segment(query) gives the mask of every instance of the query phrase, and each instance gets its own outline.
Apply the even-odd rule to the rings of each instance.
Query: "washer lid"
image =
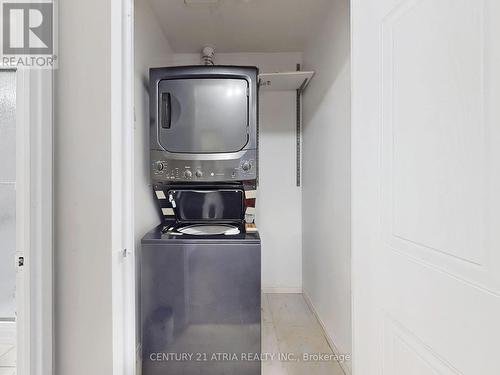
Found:
[[[178,228],[177,231],[184,234],[191,235],[198,235],[202,236],[211,235],[235,235],[241,233],[238,227],[233,225],[225,224],[194,224]]]
[[[244,216],[244,191],[241,189],[191,190],[187,189],[183,190],[168,190],[168,198],[174,210],[177,222],[220,222],[238,222],[243,220]]]

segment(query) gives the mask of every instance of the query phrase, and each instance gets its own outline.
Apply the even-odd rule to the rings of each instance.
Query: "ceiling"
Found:
[[[203,46],[209,45],[215,47],[218,52],[298,52],[303,51],[305,44],[325,10],[332,4],[334,0],[185,0],[155,0],[148,0],[173,50],[180,53],[199,52]]]

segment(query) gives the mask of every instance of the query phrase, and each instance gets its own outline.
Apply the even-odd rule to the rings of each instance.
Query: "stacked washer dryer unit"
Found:
[[[225,66],[188,66],[150,69],[151,153],[151,175],[162,224],[143,237],[140,258],[140,295],[142,335],[142,375],[173,374],[229,374],[260,375],[260,309],[261,267],[260,238],[253,221],[258,170],[258,115],[257,68]]]

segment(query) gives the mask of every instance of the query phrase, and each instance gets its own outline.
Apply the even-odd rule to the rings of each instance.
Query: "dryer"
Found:
[[[150,109],[151,119],[150,130],[151,176],[154,183],[185,182],[249,181],[258,179],[258,69],[254,67],[226,66],[184,66],[180,67],[154,68],[150,70]]]

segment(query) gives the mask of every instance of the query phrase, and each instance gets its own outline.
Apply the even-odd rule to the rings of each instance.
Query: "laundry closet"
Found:
[[[257,134],[258,150],[255,160],[249,157],[238,164],[244,177],[248,168],[258,168],[251,187],[244,181],[245,205],[250,199],[255,205],[243,215],[248,224],[254,224],[260,236],[260,286],[262,290],[262,309],[270,303],[271,316],[262,315],[262,340],[266,340],[266,326],[287,324],[286,320],[276,323],[280,318],[276,311],[296,310],[300,328],[313,329],[300,323],[301,309],[307,308],[323,331],[328,346],[334,353],[351,353],[350,218],[350,48],[349,0],[134,0],[135,105],[134,152],[134,219],[137,261],[141,262],[142,238],[173,212],[171,204],[162,207],[163,202],[199,198],[184,194],[172,195],[176,190],[161,189],[152,179],[152,169],[165,167],[151,158],[151,99],[150,69],[208,65],[257,68],[255,99],[258,103]],[[186,173],[182,167],[180,172],[190,179],[205,179],[210,170],[190,169]],[[137,310],[140,319],[141,279],[146,271],[137,266],[138,289]],[[289,305],[284,296],[302,297],[303,303]],[[341,363],[343,371],[350,372],[349,360]],[[172,106],[171,97],[164,97],[164,105]],[[141,323],[137,324],[137,337],[142,338]],[[138,350],[145,343],[138,339]],[[266,342],[261,350],[268,350]],[[174,277],[169,282],[175,284]]]

